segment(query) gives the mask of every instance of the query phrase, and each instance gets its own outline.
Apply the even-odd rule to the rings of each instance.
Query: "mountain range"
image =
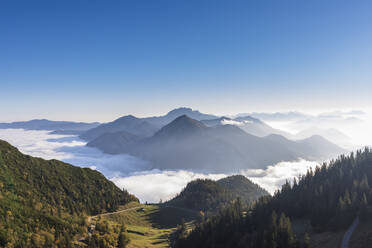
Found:
[[[5,123],[0,123],[0,129],[17,128],[28,130],[45,130],[52,131],[51,134],[74,135],[78,135],[84,140],[91,141],[106,133],[111,133],[124,132],[127,136],[134,135],[142,138],[152,136],[157,131],[174,120],[179,116],[186,115],[193,119],[201,121],[208,127],[228,124],[237,126],[248,133],[256,136],[263,137],[272,134],[278,134],[292,140],[296,140],[308,138],[314,135],[319,135],[336,144],[345,147],[351,147],[350,138],[335,128],[322,128],[321,125],[305,126],[296,134],[289,133],[279,129],[274,128],[267,124],[264,120],[295,121],[307,119],[311,116],[297,112],[279,113],[264,113],[238,114],[235,118],[223,117],[202,113],[196,110],[189,108],[182,107],[170,111],[166,114],[162,116],[139,118],[132,115],[123,116],[111,122],[101,124],[97,122],[90,123],[62,121],[52,121],[44,119],[39,119],[28,121]]]
[[[263,137],[272,134],[278,134],[292,140],[296,140],[308,138],[314,135],[319,135],[338,145],[341,145],[345,147],[350,147],[350,138],[338,130],[336,129],[326,129],[316,126],[309,127],[295,134],[290,133],[272,127],[260,119],[250,115],[241,114],[234,118],[225,117],[225,116],[220,117],[213,115],[202,113],[196,110],[182,107],[172,110],[165,115],[161,116],[140,118],[130,115],[124,116],[111,122],[102,124],[99,126],[86,131],[79,136],[86,141],[91,141],[106,133],[110,133],[125,132],[140,137],[150,137],[163,127],[182,115],[186,115],[193,119],[203,122],[206,126],[211,127],[229,124],[237,126],[248,133],[256,136]],[[299,117],[307,117],[296,112],[292,112],[284,114],[280,113],[270,114],[261,113],[256,115],[266,118],[271,115],[282,118],[290,116]]]
[[[333,143],[345,145],[348,138],[337,130],[323,129],[314,127],[294,135],[272,127],[259,119],[249,116],[239,116],[235,118],[221,117],[204,113],[188,108],[177,108],[162,116],[139,118],[132,115],[127,115],[107,123],[84,123],[42,120],[34,120],[26,122],[0,123],[0,128],[22,128],[28,130],[48,130],[55,134],[71,134],[76,135],[88,142],[87,146],[98,148],[105,153],[114,154],[128,154],[140,157],[151,162],[155,168],[166,169],[188,169],[219,172],[237,172],[244,169],[261,168],[283,161],[294,161],[300,158],[311,160],[324,160],[338,155],[346,151]]]
[[[136,136],[145,137],[151,136],[157,131],[157,127],[148,122],[140,118],[135,117],[131,115],[129,115],[120,118],[112,122],[107,123],[99,125],[99,126],[89,130],[80,135],[80,138],[89,141],[93,140],[107,133],[126,132]]]
[[[250,116],[241,116],[233,119],[226,117],[217,118],[217,119],[202,120],[202,122],[208,126],[213,126],[224,125],[228,124],[237,126],[246,132],[253,135],[257,136],[262,137],[266,136],[270,134],[279,134],[289,138],[290,134],[280,130],[276,129],[273,128],[262,121],[256,118],[254,118]]]
[[[103,124],[84,133],[79,137],[87,141],[91,141],[106,133],[111,133],[124,132],[132,134],[141,137],[148,137],[153,135],[157,131],[164,126],[168,124],[178,117],[182,115],[187,115],[196,120],[211,119],[217,118],[217,116],[200,113],[199,111],[188,108],[178,108],[169,112],[163,116],[140,118],[138,118],[131,115],[125,116],[108,123]]]
[[[14,129],[37,130],[44,130],[53,131],[57,134],[79,134],[83,132],[96,127],[101,124],[97,122],[91,123],[78,122],[60,121],[53,121],[45,119],[36,119],[34,120],[18,122],[4,123],[0,123],[0,129]]]
[[[179,117],[159,130],[152,137],[141,138],[121,132],[115,133],[109,136],[100,137],[86,144],[111,154],[125,153],[140,157],[153,163],[154,167],[161,169],[185,169],[204,170],[216,172],[229,172],[247,169],[260,168],[283,161],[294,161],[300,158],[312,160],[319,160],[329,158],[345,152],[345,150],[319,136],[314,136],[306,139],[295,141],[290,140],[280,135],[271,135],[264,137],[260,137],[249,134],[238,127],[233,125],[220,125],[209,127],[202,122],[184,115]],[[112,144],[119,144],[116,146],[112,148]]]
[[[181,108],[177,108],[173,110],[172,110],[165,115],[164,116],[152,117],[143,118],[143,121],[144,120],[159,128],[159,129],[164,126],[168,124],[180,116],[185,115],[186,115],[193,119],[198,120],[203,120],[219,118],[217,116],[209,114],[202,113],[197,110],[194,110],[190,108],[182,107]]]

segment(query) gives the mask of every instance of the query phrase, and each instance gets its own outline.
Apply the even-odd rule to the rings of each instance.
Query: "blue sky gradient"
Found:
[[[307,1],[303,0],[231,1],[176,0],[96,1],[85,0],[43,1],[28,1],[6,0],[0,2],[0,121],[19,120],[44,117],[52,119],[107,121],[130,112],[140,116],[164,113],[177,106],[189,106],[207,112],[219,114],[258,111],[277,111],[290,110],[317,111],[344,108],[366,108],[372,106],[372,1]]]

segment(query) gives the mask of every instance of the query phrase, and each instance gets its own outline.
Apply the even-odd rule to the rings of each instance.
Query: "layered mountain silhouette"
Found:
[[[122,153],[123,150],[127,150],[129,149],[131,145],[135,144],[140,141],[142,137],[129,133],[125,131],[121,131],[119,132],[109,133],[105,133],[97,138],[88,143],[88,146],[95,147],[97,147],[105,153],[113,154],[117,154]]]
[[[143,137],[148,137],[153,135],[157,131],[164,126],[168,124],[180,116],[187,115],[194,119],[198,120],[207,119],[213,119],[218,117],[212,115],[204,114],[190,108],[183,108],[174,109],[163,116],[154,117],[138,118],[131,115],[125,116],[118,119],[112,122],[107,123],[103,124],[80,135],[81,138],[88,141],[91,141],[106,133],[110,133],[125,132],[136,136]]]
[[[254,118],[250,116],[242,116],[234,119],[233,119],[226,117],[217,118],[217,119],[202,120],[202,122],[208,126],[213,126],[224,125],[228,124],[237,126],[245,131],[250,134],[257,136],[262,137],[266,136],[270,134],[278,134],[282,135],[286,137],[290,136],[290,134],[280,130],[276,129],[275,129],[258,119]]]
[[[112,122],[107,123],[103,124],[84,133],[79,137],[87,141],[91,141],[99,137],[104,134],[109,133],[125,132],[136,136],[143,137],[147,137],[152,135],[158,130],[155,126],[144,120],[140,118],[135,117],[131,115],[129,115],[120,118]]]
[[[352,146],[351,143],[351,138],[346,135],[340,131],[336,129],[333,128],[329,129],[324,129],[313,126],[313,127],[305,129],[293,136],[293,139],[302,139],[315,135],[319,135],[336,144],[341,145],[348,147]]]
[[[90,123],[62,121],[53,121],[45,119],[38,119],[27,121],[7,123],[0,123],[0,129],[5,129],[12,128],[30,130],[45,130],[52,131],[51,134],[74,135],[78,135],[83,139],[87,141],[92,141],[105,134],[112,134],[111,135],[116,133],[123,138],[123,135],[129,136],[133,135],[133,140],[149,137],[153,135],[163,127],[182,115],[186,115],[191,118],[200,121],[208,127],[214,127],[224,125],[233,125],[238,127],[248,133],[256,136],[263,137],[273,134],[281,135],[291,140],[298,140],[308,138],[315,135],[320,135],[333,143],[347,147],[351,147],[350,140],[351,139],[337,129],[324,129],[314,126],[308,128],[296,134],[291,134],[281,130],[272,127],[255,116],[270,120],[275,119],[295,118],[304,117],[301,113],[293,112],[268,114],[264,113],[240,114],[235,118],[221,117],[200,112],[190,108],[182,107],[170,111],[166,114],[162,116],[139,118],[131,115],[125,116],[111,122],[102,124],[96,122]],[[108,140],[107,136],[101,140]]]
[[[245,169],[260,168],[283,161],[293,161],[300,158],[312,160],[325,159],[338,155],[346,151],[321,137],[317,136],[302,140],[296,141],[291,141],[280,135],[272,135],[265,137],[260,137],[249,134],[238,127],[233,125],[221,125],[209,127],[202,122],[184,115],[177,118],[173,121],[156,132],[153,136],[145,138],[139,138],[126,135],[113,135],[108,138],[101,137],[88,143],[88,145],[112,154],[125,153],[140,157],[147,160],[151,161],[156,168],[165,169],[189,169],[210,171],[217,172],[226,172],[239,171]],[[119,144],[113,148],[112,144]]]
[[[82,132],[96,127],[101,124],[97,122],[91,123],[78,122],[60,121],[53,121],[45,119],[36,119],[34,120],[18,122],[4,123],[0,123],[0,129],[10,129],[10,128],[14,129],[37,130],[43,130],[54,131],[55,133],[66,134],[78,134]]]
[[[193,119],[198,120],[216,119],[218,117],[214,115],[206,114],[202,113],[197,110],[194,110],[190,108],[182,107],[172,110],[165,115],[164,116],[154,117],[142,118],[146,121],[160,128],[168,124],[177,118],[183,115],[186,115]]]

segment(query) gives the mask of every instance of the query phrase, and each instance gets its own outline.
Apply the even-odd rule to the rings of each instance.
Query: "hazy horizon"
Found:
[[[303,110],[294,108],[281,110],[274,107],[270,109],[261,109],[249,108],[247,109],[243,108],[235,110],[231,112],[222,112],[216,109],[209,111],[206,109],[196,107],[192,107],[188,105],[180,105],[178,106],[165,108],[158,112],[149,110],[147,111],[139,111],[138,109],[134,108],[130,110],[119,112],[108,116],[96,114],[87,116],[85,115],[80,115],[79,117],[59,115],[58,114],[50,115],[41,113],[36,115],[24,115],[16,117],[8,117],[0,116],[0,122],[5,123],[11,122],[26,121],[38,119],[45,119],[53,121],[89,122],[100,122],[102,123],[109,122],[124,116],[131,115],[141,118],[166,115],[169,111],[180,108],[189,108],[201,112],[217,116],[234,117],[242,114],[247,115],[254,113],[259,114],[263,113],[268,114],[272,114],[281,113],[285,114],[290,113],[299,113],[307,115],[316,116],[329,113],[344,112],[344,113],[353,112],[360,112],[361,115],[367,115],[372,112],[372,107],[346,108],[328,108],[308,110]]]

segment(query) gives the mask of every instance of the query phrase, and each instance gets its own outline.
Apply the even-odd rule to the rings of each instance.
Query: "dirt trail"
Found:
[[[356,217],[352,224],[345,233],[342,241],[341,248],[349,248],[349,242],[352,235],[358,225],[360,221],[359,222],[359,217]]]
[[[106,213],[100,214],[93,216],[89,216],[88,219],[88,223],[90,223],[96,218],[100,216],[106,216],[120,213],[125,212],[132,210],[138,209],[143,207],[141,206],[136,206],[138,207],[127,208],[129,209],[119,210],[120,211]],[[95,228],[95,224],[92,223],[90,226],[90,234],[94,232]]]

